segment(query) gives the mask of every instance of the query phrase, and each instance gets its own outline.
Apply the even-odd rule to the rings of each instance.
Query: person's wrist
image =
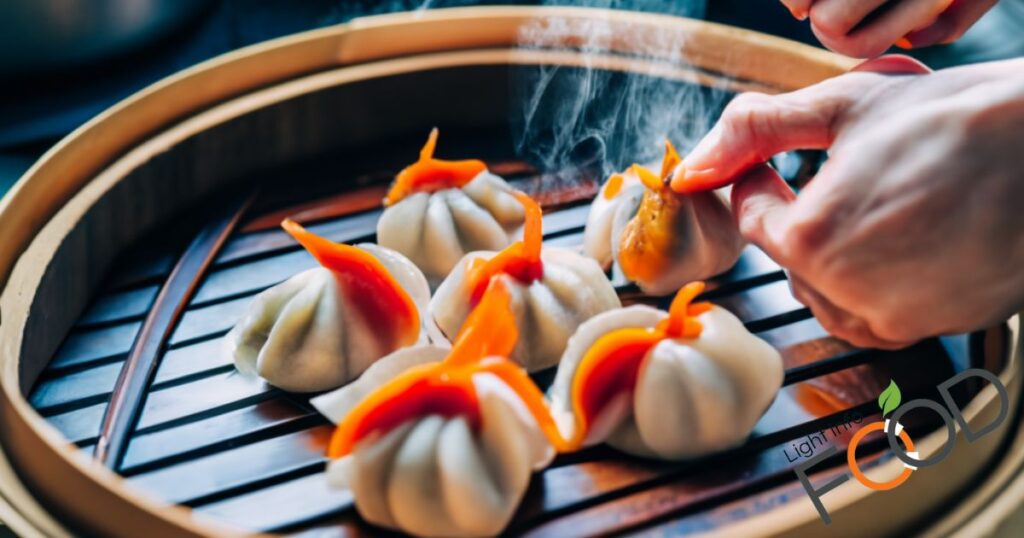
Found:
[[[965,120],[966,130],[965,135],[980,142],[974,145],[979,154],[975,158],[988,161],[990,173],[981,176],[994,183],[990,188],[991,216],[997,219],[990,228],[991,260],[996,269],[991,273],[997,293],[993,294],[996,314],[1001,317],[991,320],[993,324],[1017,313],[1024,312],[1024,213],[1019,204],[1024,198],[1024,167],[1019,164],[1020,156],[1013,151],[1019,146],[1024,118],[1024,61],[1015,61],[1013,68],[1002,73],[1002,77],[980,85],[972,90],[975,103]],[[981,178],[973,178],[967,188],[980,188],[976,183]]]
[[[982,83],[967,90],[962,97],[966,107],[966,114],[964,118],[964,124],[969,136],[996,137],[994,141],[1006,137],[1019,141],[1021,127],[1024,123],[1024,76],[1008,76],[1002,78]]]

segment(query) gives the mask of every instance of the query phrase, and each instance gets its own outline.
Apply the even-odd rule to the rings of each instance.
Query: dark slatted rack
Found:
[[[367,198],[379,198],[380,185],[394,170],[376,174],[348,194],[317,197],[322,202],[275,208],[272,183],[257,208],[226,241],[203,278],[197,279],[189,303],[155,358],[155,373],[144,378],[149,389],[140,393],[138,420],[130,425],[122,458],[113,459],[114,467],[134,485],[171,502],[193,507],[197,513],[254,530],[324,535],[374,533],[359,520],[348,494],[330,490],[324,480],[324,447],[332,427],[309,406],[307,397],[284,392],[238,374],[220,348],[220,339],[244,310],[253,295],[316,263],[272,223],[282,215],[303,214],[313,231],[342,242],[372,241],[379,208],[366,205]],[[744,446],[694,462],[666,463],[629,458],[602,446],[558,458],[550,468],[537,474],[509,532],[553,536],[605,533],[667,525],[675,529],[694,529],[722,523],[715,510],[794,483],[791,444],[807,435],[839,425],[828,441],[843,450],[850,435],[841,425],[855,418],[871,421],[877,414],[874,398],[891,377],[899,380],[906,399],[923,394],[964,365],[950,359],[943,342],[933,339],[898,352],[854,349],[832,338],[790,294],[784,271],[760,251],[749,246],[733,270],[710,281],[705,297],[734,312],[753,331],[783,352],[786,366],[785,386]],[[94,451],[113,391],[147,315],[162,306],[153,303],[178,260],[171,250],[151,249],[120,268],[58,352],[30,395],[31,404],[70,440],[86,451]],[[577,180],[566,192],[537,192],[546,182],[521,163],[502,161],[491,165],[546,202],[545,231],[547,245],[578,246],[590,199],[597,190],[594,180]],[[620,278],[612,278],[625,303],[665,304],[665,298],[646,297]],[[877,442],[862,447],[859,456],[865,469],[887,457]],[[552,380],[553,369],[534,376],[543,387]],[[910,431],[924,431],[932,425],[910,423]],[[764,506],[734,510],[737,514],[758,512]]]

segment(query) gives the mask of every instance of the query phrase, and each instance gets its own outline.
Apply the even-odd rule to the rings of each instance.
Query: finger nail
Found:
[[[681,163],[675,167],[672,173],[671,179],[669,183],[670,188],[678,192],[684,192],[679,189],[683,188],[686,181],[686,167]]]
[[[897,40],[894,45],[902,49],[908,50],[913,48],[913,44],[908,38],[904,37]]]
[[[681,164],[676,170],[670,183],[670,187],[673,191],[684,194],[704,191],[720,187],[716,170],[712,169],[696,170],[687,168]]]
[[[787,6],[787,8],[790,12],[793,17],[800,21],[806,20],[808,16],[808,12],[805,10],[801,10],[791,7]]]
[[[714,126],[693,149],[686,156],[683,160],[682,165],[688,172],[699,170],[705,170],[713,167],[721,152],[720,147],[722,140],[722,128],[720,123]]]
[[[716,124],[678,166],[669,187],[678,192],[696,192],[709,189],[708,185],[717,181],[715,168],[721,157],[722,129],[721,124]]]

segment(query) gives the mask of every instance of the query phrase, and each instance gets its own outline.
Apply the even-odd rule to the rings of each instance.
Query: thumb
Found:
[[[788,266],[787,251],[783,242],[786,228],[785,223],[792,203],[797,197],[774,169],[765,164],[760,164],[750,169],[742,175],[732,189],[731,202],[738,228],[744,237],[759,247],[780,265]]]
[[[681,193],[696,192],[721,187],[733,181],[738,174],[756,164],[765,162],[774,154],[795,149],[824,149],[830,146],[835,137],[834,126],[853,100],[845,96],[855,84],[849,84],[841,77],[790,93],[772,96],[758,93],[744,93],[732,100],[724,110],[718,122],[674,171],[670,188]]]

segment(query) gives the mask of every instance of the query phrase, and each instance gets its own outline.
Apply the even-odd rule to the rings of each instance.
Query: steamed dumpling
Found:
[[[512,353],[511,358],[532,372],[556,364],[570,337],[581,323],[600,313],[621,306],[618,297],[606,276],[594,261],[567,249],[545,248],[541,254],[544,269],[542,278],[526,283],[509,274],[500,274],[493,277],[504,282],[513,295],[513,307],[521,334],[520,342]],[[439,328],[447,335],[454,334],[462,324],[471,309],[472,290],[466,275],[466,266],[477,260],[488,260],[496,256],[496,252],[475,252],[466,256],[437,290],[430,304],[430,309]]]
[[[260,376],[273,385],[288,391],[307,392],[334,389],[355,378],[378,359],[402,347],[433,340],[443,344],[444,340],[426,313],[429,300],[429,288],[423,275],[410,261],[392,250],[370,244],[353,246],[339,245],[314,235],[288,220],[285,226],[323,265],[303,272],[257,295],[242,319],[226,337],[227,352],[231,354],[239,371]]]
[[[584,252],[596,260],[606,269],[616,262],[626,277],[635,282],[646,293],[657,295],[669,294],[687,282],[711,277],[726,271],[736,263],[744,245],[727,202],[718,192],[712,191],[681,195],[670,190],[663,180],[679,162],[679,156],[668,142],[661,177],[636,164],[623,173],[613,175],[602,189],[591,208],[584,234]]]
[[[467,254],[438,288],[430,304],[430,310],[439,328],[449,337],[458,331],[470,312],[480,288],[493,279],[502,281],[512,294],[514,311],[521,338],[510,357],[532,372],[556,364],[569,338],[581,323],[597,314],[620,306],[618,296],[604,273],[595,261],[567,249],[541,248],[540,208],[525,195],[520,193],[520,198],[529,207],[523,242],[517,242],[500,253],[485,251]]]
[[[541,425],[546,423],[549,433],[557,431],[545,409],[543,396],[522,369],[500,356],[515,342],[515,331],[505,292],[503,321],[476,316],[481,329],[457,341],[451,351],[427,345],[402,349],[374,364],[362,377],[340,390],[312,399],[313,406],[339,425],[329,449],[328,481],[332,486],[351,490],[359,514],[370,523],[420,536],[493,536],[504,530],[526,491],[533,471],[547,466],[555,453]],[[396,408],[405,416],[394,421]]]
[[[509,245],[524,220],[523,209],[513,194],[513,189],[501,178],[489,172],[483,162],[477,160],[447,161],[432,158],[438,133],[434,128],[417,162],[400,172],[385,201],[387,206],[377,224],[377,239],[379,244],[401,253],[409,258],[433,281],[441,280],[467,252],[479,250],[500,250]]]
[[[693,458],[734,447],[746,439],[781,387],[784,372],[781,356],[769,344],[751,334],[736,317],[724,309],[706,303],[688,304],[704,287],[698,283],[685,286],[674,301],[671,314],[642,305],[605,312],[584,323],[570,341],[549,393],[553,414],[564,436],[583,446],[603,442],[631,454],[673,460]],[[621,386],[621,379],[634,379],[632,386]]]
[[[624,173],[612,175],[602,188],[592,203],[584,230],[584,253],[598,262],[603,269],[607,270],[612,266],[618,256],[619,244],[618,238],[622,237],[622,233],[626,226],[636,215],[646,190],[645,186],[631,168]]]
[[[328,480],[333,487],[351,490],[359,514],[370,523],[420,536],[494,536],[502,531],[518,506],[534,471],[547,465],[555,454],[525,406],[501,379],[485,372],[472,377],[478,400],[481,427],[476,432],[467,418],[433,413],[409,419],[388,432],[358,444],[351,454],[331,462],[328,467]],[[312,402],[320,409],[317,399]]]

